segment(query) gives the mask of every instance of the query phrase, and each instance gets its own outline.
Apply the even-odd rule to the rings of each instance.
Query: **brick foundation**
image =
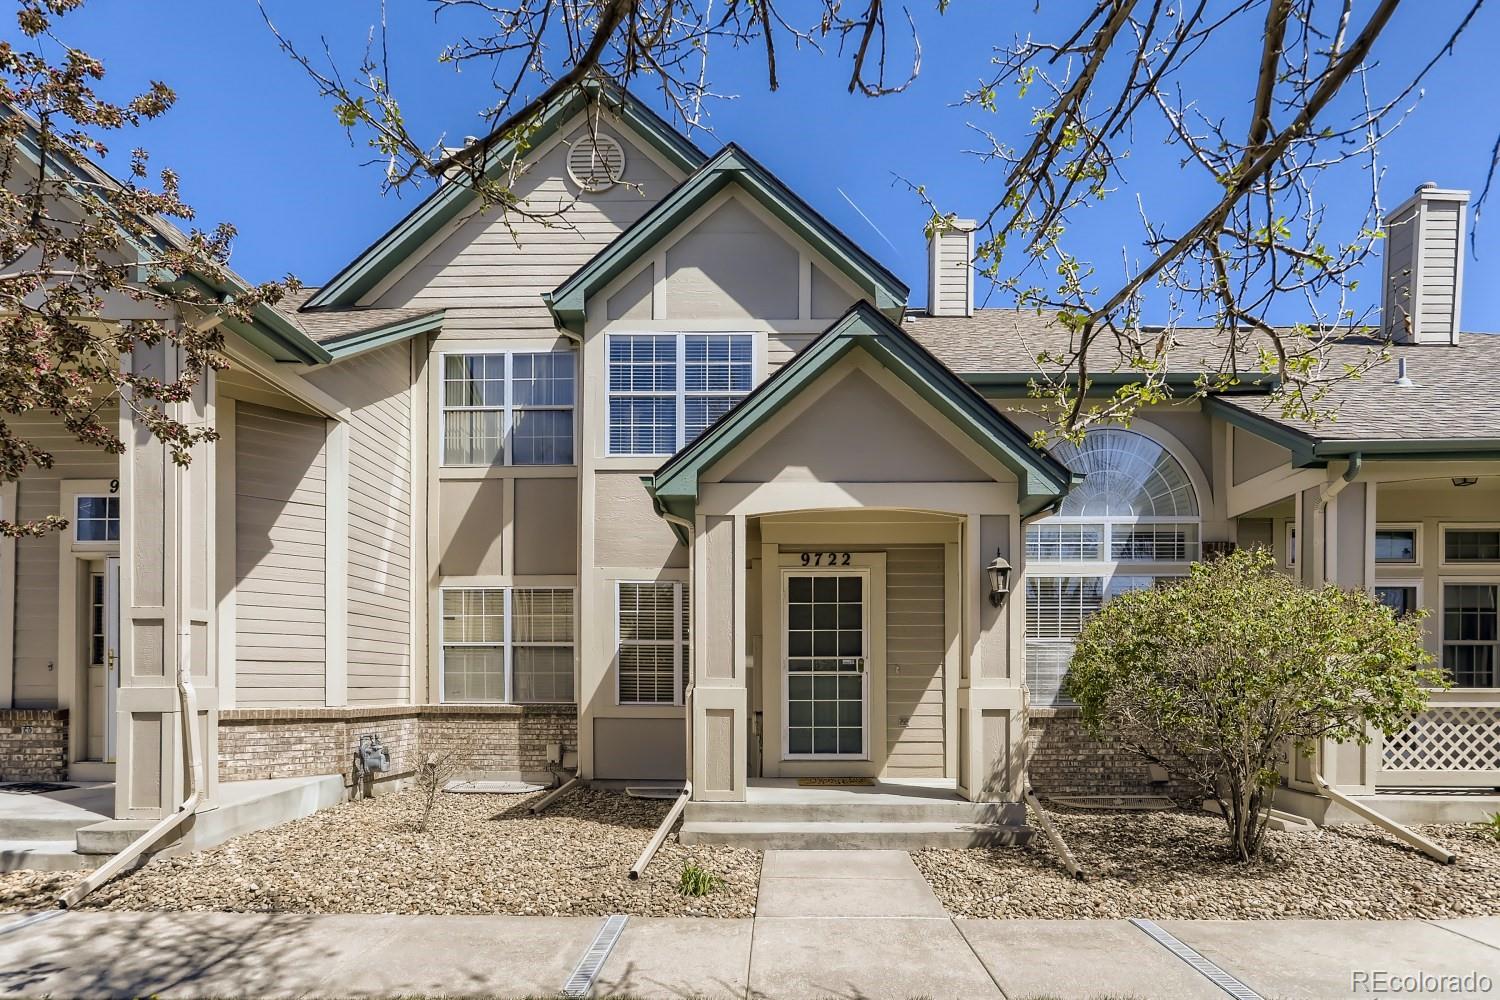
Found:
[[[26,709],[0,709],[0,781],[28,780],[61,781],[67,779],[68,733],[68,710]]]
[[[1028,772],[1032,787],[1041,795],[1111,795],[1115,796],[1168,795],[1185,800],[1191,797],[1191,789],[1171,777],[1166,784],[1152,783],[1149,763],[1107,736],[1095,736],[1085,726],[1077,708],[1033,709],[1029,712],[1028,753]]]
[[[573,751],[577,745],[577,710],[572,705],[508,706],[419,705],[413,706],[224,710],[219,715],[219,778],[224,781],[341,773],[347,786],[354,784],[354,760],[361,736],[375,735],[390,753],[391,768],[376,778],[376,788],[408,778],[420,763],[422,753],[460,747],[468,762],[463,771],[491,775],[547,775],[546,744],[556,742]]]

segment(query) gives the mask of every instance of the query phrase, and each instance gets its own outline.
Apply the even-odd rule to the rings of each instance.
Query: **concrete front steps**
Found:
[[[940,786],[918,786],[883,783],[875,789],[819,790],[773,786],[751,786],[745,802],[689,802],[678,837],[683,844],[721,844],[760,850],[915,850],[930,848],[969,848],[1025,845],[1034,831],[1026,825],[1025,806],[1018,803],[970,803]]]

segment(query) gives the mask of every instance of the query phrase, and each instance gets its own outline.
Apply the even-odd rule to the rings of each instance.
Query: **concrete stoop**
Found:
[[[130,844],[155,823],[150,820],[118,820],[107,817],[113,805],[113,786],[105,786],[107,806],[91,800],[85,808],[66,800],[67,793],[24,797],[29,801],[0,803],[0,872],[22,869],[57,871],[95,868]],[[218,796],[184,824],[178,839],[169,841],[154,855],[167,856],[211,848],[235,836],[275,826],[339,803],[345,796],[341,775],[320,776],[220,783]]]
[[[685,844],[720,844],[759,850],[905,850],[1013,846],[1023,846],[1035,832],[1025,822],[1025,807],[1018,803],[972,803],[964,801],[931,800],[900,802],[879,801],[783,802],[692,802],[687,805],[678,838]]]

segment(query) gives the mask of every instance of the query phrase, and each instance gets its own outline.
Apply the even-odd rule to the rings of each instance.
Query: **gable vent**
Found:
[[[584,135],[572,144],[567,155],[567,169],[570,176],[584,191],[596,193],[609,189],[623,177],[625,166],[624,151],[619,142],[607,135]]]

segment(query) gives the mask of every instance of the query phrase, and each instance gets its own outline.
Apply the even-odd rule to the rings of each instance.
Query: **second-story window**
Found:
[[[442,458],[444,466],[544,465],[568,465],[574,462],[573,414],[575,393],[575,363],[572,351],[555,352],[446,354],[442,356]]]
[[[752,389],[754,382],[754,342],[751,334],[616,334],[608,337],[608,453],[614,455],[669,455],[691,442]]]

